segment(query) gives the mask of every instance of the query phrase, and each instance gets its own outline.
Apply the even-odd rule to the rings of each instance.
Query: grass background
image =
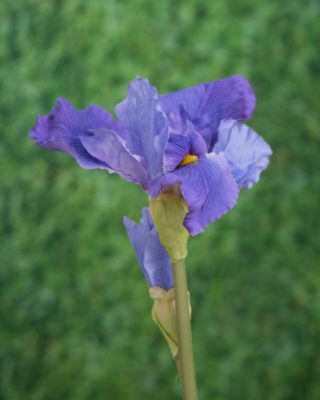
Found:
[[[320,165],[319,117],[320,67],[320,6],[318,1],[212,1],[82,0],[2,0],[0,4],[0,320],[0,398],[4,400],[180,399],[180,390],[168,349],[150,317],[151,304],[145,283],[122,224],[123,215],[138,219],[147,197],[138,188],[104,172],[82,170],[66,155],[37,149],[27,137],[36,115],[48,113],[57,96],[67,97],[79,108],[95,102],[111,110],[126,94],[126,85],[138,74],[146,76],[162,93],[239,72],[249,78],[257,94],[257,110],[250,124],[271,144],[274,151],[270,166],[254,189],[242,192],[235,210],[190,241],[188,269],[193,306],[193,326],[200,399],[229,400],[318,400],[320,396],[320,247],[319,243]]]

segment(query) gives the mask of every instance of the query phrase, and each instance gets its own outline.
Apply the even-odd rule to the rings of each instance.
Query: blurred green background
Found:
[[[193,306],[194,347],[201,400],[318,400],[320,396],[320,257],[319,234],[320,177],[319,106],[320,80],[320,2],[293,0],[289,2],[248,0],[228,1],[67,0],[0,0],[0,122],[0,398],[4,400],[180,399],[180,390],[173,363],[165,343],[150,317],[151,299],[122,223],[123,214],[138,220],[147,200],[140,189],[104,172],[82,170],[69,156],[36,148],[27,136],[37,114],[47,114],[58,95],[66,97],[79,107],[97,103],[111,110],[126,94],[127,83],[138,74],[148,77],[161,93],[238,73],[249,78],[257,94],[257,110],[250,124],[270,143],[274,151],[270,166],[253,190],[242,192],[236,208],[221,220],[211,225],[206,232],[190,241],[188,267]]]

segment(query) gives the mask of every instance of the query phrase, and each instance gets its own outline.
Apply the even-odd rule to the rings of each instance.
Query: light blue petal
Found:
[[[242,123],[232,120],[223,120],[219,126],[217,142],[214,147],[214,152],[223,152],[228,161],[230,169],[240,188],[250,188],[259,180],[261,172],[268,166],[270,157],[272,153],[270,146],[264,141],[264,139],[248,126]]]

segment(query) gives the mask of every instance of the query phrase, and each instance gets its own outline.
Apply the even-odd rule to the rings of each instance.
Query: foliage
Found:
[[[101,171],[82,171],[70,157],[37,149],[26,136],[37,113],[47,113],[57,96],[67,97],[79,108],[94,102],[110,109],[126,95],[126,84],[138,74],[148,77],[163,92],[237,73],[247,76],[255,88],[258,101],[255,117],[251,124],[272,145],[274,152],[270,166],[254,189],[242,192],[239,203],[233,211],[190,242],[188,268],[193,307],[194,342],[201,399],[222,400],[316,400],[320,398],[320,294],[319,195],[320,191],[319,94],[319,2],[293,0],[289,2],[243,0],[215,2],[207,0],[149,1],[83,0],[2,0],[0,6],[0,80],[1,84],[0,201],[0,399],[21,400],[179,399],[180,390],[168,349],[151,318],[151,300],[122,223],[122,215],[137,219],[148,200],[139,189]]]

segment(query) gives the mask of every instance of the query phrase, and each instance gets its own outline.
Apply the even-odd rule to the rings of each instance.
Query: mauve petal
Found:
[[[164,173],[172,172],[178,166],[190,149],[190,145],[188,137],[181,135],[171,134],[168,141],[164,155]]]
[[[239,120],[250,119],[255,107],[255,96],[249,82],[243,77],[239,75],[235,75],[230,77],[207,83],[200,84],[196,86],[160,96],[159,99],[162,108],[167,115],[174,113],[181,115],[181,109],[183,108],[190,119],[205,138],[209,151],[211,151],[216,139],[217,131],[219,124],[222,119],[232,119]]]
[[[124,146],[123,141],[118,137],[114,131],[105,129],[94,129],[81,135],[80,136],[80,140],[85,149],[87,150],[90,155],[106,164],[108,167],[109,172],[116,172],[125,179],[129,181],[141,184],[145,189],[147,186],[147,175],[146,171],[139,161],[130,154]]]
[[[120,121],[127,129],[126,146],[132,154],[140,155],[144,165],[148,172],[150,178],[153,179],[159,176],[163,173],[163,156],[168,137],[167,119],[165,115],[161,110],[159,104],[157,91],[155,87],[151,86],[148,80],[138,77],[129,85],[127,98],[119,104],[115,109],[117,115]]]
[[[124,128],[115,122],[111,114],[97,105],[92,105],[82,110],[75,109],[70,102],[62,98],[58,98],[55,105],[52,109],[51,113],[47,116],[42,116],[38,117],[36,123],[28,135],[35,141],[38,146],[52,150],[64,151],[76,159],[79,164],[85,168],[105,168],[106,166],[98,160],[91,156],[82,145],[79,136],[91,129],[99,128],[103,128],[115,130],[120,135],[124,136]]]
[[[228,161],[230,169],[240,188],[250,188],[259,180],[261,172],[268,166],[270,157],[272,153],[270,146],[264,141],[265,140],[248,126],[242,123],[232,120],[222,120],[219,129],[217,142],[214,147],[214,152],[223,152]]]
[[[124,224],[127,230],[128,235],[131,242],[137,255],[138,261],[149,286],[156,286],[167,290],[173,287],[173,279],[170,260],[167,253],[161,244],[158,234],[154,225],[148,208],[144,208],[142,211],[142,218],[139,225],[125,216],[124,219]]]
[[[160,192],[168,186],[179,183],[181,192],[189,207],[189,212],[186,217],[184,224],[192,236],[201,233],[208,224],[218,219],[232,208],[236,203],[238,196],[238,186],[229,168],[227,161],[222,153],[219,154],[211,153],[206,157],[202,157],[195,163],[178,168],[173,172],[151,183],[149,192],[152,197],[156,197]]]

